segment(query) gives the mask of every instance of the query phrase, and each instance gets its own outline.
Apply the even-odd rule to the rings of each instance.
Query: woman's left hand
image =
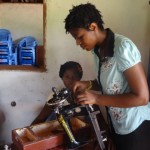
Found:
[[[96,91],[90,90],[84,90],[86,91],[78,92],[76,93],[75,97],[75,101],[80,104],[98,104],[98,102],[100,99],[100,97],[101,93]]]

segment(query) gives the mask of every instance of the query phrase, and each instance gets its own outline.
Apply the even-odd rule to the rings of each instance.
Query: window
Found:
[[[30,65],[0,65],[0,70],[19,70],[44,71],[46,70],[45,61],[45,49],[44,45],[45,41],[44,42],[45,28],[45,24],[44,24],[46,8],[44,3],[40,3],[43,1],[39,0],[34,0],[28,1],[30,0],[24,0],[25,3],[20,3],[22,4],[18,3],[24,1],[20,1],[13,3],[0,3],[0,19],[1,17],[0,24],[0,28],[7,29],[11,32],[12,38],[13,43],[17,43],[20,39],[27,36],[31,36],[36,38],[38,43],[36,49],[36,65],[34,66]],[[12,2],[12,0],[8,1],[0,1],[3,2]],[[29,4],[24,4],[27,3]],[[34,4],[37,3],[39,4]]]

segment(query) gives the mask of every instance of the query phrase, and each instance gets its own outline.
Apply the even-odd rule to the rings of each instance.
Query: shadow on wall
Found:
[[[1,126],[4,122],[5,121],[5,117],[4,113],[0,110],[0,128]]]
[[[5,116],[3,112],[0,110],[0,150],[2,145],[3,145],[3,141],[1,141],[1,137],[2,127],[5,120]]]

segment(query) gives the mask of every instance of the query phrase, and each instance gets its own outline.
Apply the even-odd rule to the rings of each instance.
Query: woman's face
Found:
[[[70,32],[72,36],[73,36],[76,41],[77,46],[78,45],[80,45],[81,48],[86,50],[89,51],[94,48],[97,43],[96,40],[96,36],[94,31],[92,30],[87,30],[83,28],[74,28],[76,29],[72,29]]]
[[[76,72],[75,69],[68,69],[70,70],[66,70],[62,78],[63,82],[67,89],[68,88],[70,91],[72,88],[73,84],[75,81],[79,81],[80,80],[79,77],[78,77]]]

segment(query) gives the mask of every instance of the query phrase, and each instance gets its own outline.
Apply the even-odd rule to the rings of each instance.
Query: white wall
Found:
[[[43,73],[32,72],[18,71],[0,71],[0,80],[1,78],[0,87],[0,105],[4,112],[6,116],[6,120],[4,125],[3,136],[7,143],[11,141],[11,130],[17,128],[23,127],[29,125],[34,118],[38,113],[45,102],[50,91],[52,86],[56,86],[57,87],[62,86],[62,83],[58,76],[58,71],[61,64],[69,60],[78,61],[83,66],[84,74],[83,79],[93,79],[95,76],[93,69],[93,59],[91,53],[81,50],[81,48],[76,46],[74,39],[70,35],[66,35],[63,22],[67,14],[69,9],[74,5],[87,2],[87,0],[78,0],[79,1],[71,0],[47,0],[46,3],[47,7],[46,28],[46,58],[47,72]],[[127,0],[117,0],[113,1],[97,0],[88,0],[97,6],[97,8],[101,10],[105,24],[105,27],[110,27],[114,31],[121,34],[125,35],[131,38],[139,48],[141,52],[144,66],[145,70],[147,69],[148,57],[148,52],[150,48],[149,44],[150,26],[150,18],[147,16],[150,16],[148,1],[146,0],[133,0],[135,1]],[[10,102],[15,101],[17,103],[16,107],[11,107]],[[17,12],[19,16],[20,10]],[[12,22],[10,21],[10,27]],[[15,11],[19,9],[13,10]]]
[[[4,28],[9,29],[12,35],[12,37],[13,41],[14,41],[21,38],[25,36],[32,36],[36,38],[38,42],[39,45],[43,45],[43,5],[41,4],[29,4],[31,5],[25,4],[19,4],[15,3],[13,4],[7,3],[4,3],[0,4],[0,17],[1,15],[0,24],[0,28]]]

